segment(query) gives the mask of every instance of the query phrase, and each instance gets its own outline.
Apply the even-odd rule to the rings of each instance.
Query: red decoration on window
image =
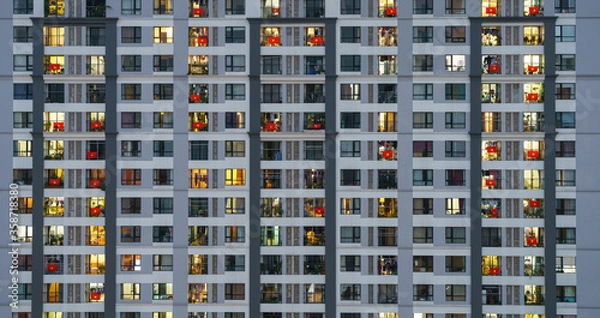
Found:
[[[200,94],[191,94],[190,97],[190,102],[195,102],[193,103],[200,102]]]
[[[537,159],[539,156],[539,151],[537,150],[528,150],[527,153],[527,158],[530,159]]]
[[[541,205],[541,201],[533,199],[529,200],[529,206],[533,208],[539,208]]]
[[[90,124],[92,129],[101,129],[103,125],[101,121],[92,121]]]
[[[271,12],[274,14],[279,14],[280,12],[280,8],[271,8]]]
[[[313,210],[315,210],[315,214],[318,216],[323,216],[324,214],[324,208],[320,207],[317,207]]]
[[[277,129],[277,125],[274,123],[266,123],[266,130],[269,131],[276,131]]]
[[[500,71],[500,65],[496,64],[493,64],[489,66],[489,72],[492,73],[499,73]]]
[[[47,268],[46,266],[47,272],[57,272],[58,270],[58,264],[47,264]]]
[[[86,158],[89,159],[97,159],[98,157],[98,153],[95,151],[88,151],[86,155]]]
[[[193,8],[193,15],[196,16],[203,16],[204,14],[204,8]]]
[[[527,96],[527,100],[530,101],[537,101],[539,97],[539,94],[537,93],[528,93]]]
[[[392,150],[384,150],[382,153],[382,157],[385,159],[389,159],[393,158],[394,154]]]
[[[323,43],[323,37],[321,36],[313,36],[311,39],[311,43],[317,45],[322,45]]]
[[[498,153],[498,147],[496,146],[491,146],[491,145],[486,147],[486,151],[489,153]]]
[[[97,179],[91,179],[89,182],[90,189],[91,188],[99,188],[101,183],[101,181]]]
[[[534,73],[538,72],[539,68],[540,67],[536,66],[529,65],[527,69],[529,73]]]
[[[272,45],[278,45],[280,42],[279,37],[274,36],[270,36],[269,38],[268,36],[268,43]]]
[[[53,125],[54,130],[62,130],[60,131],[64,130],[64,122],[54,122]]]
[[[386,16],[389,17],[395,17],[397,14],[397,8],[386,8],[385,13]]]
[[[319,123],[314,123],[310,126],[312,126],[312,129],[321,129],[321,124]]]
[[[50,178],[49,181],[49,185],[52,186],[60,186],[61,182],[61,179],[59,178]]]
[[[486,179],[485,181],[485,185],[489,187],[496,186],[497,182],[495,179]]]
[[[61,65],[57,63],[53,63],[49,65],[50,72],[51,71],[59,71],[61,69]]]
[[[536,6],[531,6],[533,7],[529,7],[529,14],[532,15],[536,15],[540,13],[540,8]]]
[[[101,299],[101,293],[90,293],[90,300],[97,301]]]
[[[193,122],[192,126],[193,126],[194,129],[198,129],[200,130],[204,129],[205,125],[205,123],[204,122],[196,121],[198,122]]]
[[[207,45],[208,43],[208,37],[206,36],[199,36],[197,39],[198,44],[201,45]]]
[[[493,207],[490,211],[490,217],[493,218],[498,218],[499,214],[498,212],[498,208],[497,207]]]
[[[495,7],[486,7],[485,12],[487,14],[496,14],[497,12],[497,8]]]
[[[537,246],[538,242],[538,239],[534,237],[530,237],[526,239],[526,242],[528,246]]]
[[[499,275],[500,273],[500,268],[498,267],[490,267],[489,274],[492,275]]]
[[[101,214],[101,209],[98,207],[92,207],[94,208],[90,208],[90,215],[92,216],[96,216]]]

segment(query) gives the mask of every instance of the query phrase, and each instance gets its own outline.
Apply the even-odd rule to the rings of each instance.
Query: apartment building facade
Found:
[[[596,317],[600,308],[595,300],[599,251],[595,238],[595,172],[599,66],[595,63],[593,33],[599,22],[600,3],[578,0],[264,0],[258,1],[230,0],[13,0],[12,11],[2,12],[4,29],[13,31],[12,41],[0,49],[7,62],[0,66],[3,96],[12,96],[12,116],[1,117],[2,145],[12,146],[13,156],[2,156],[3,203],[18,189],[16,237],[7,232],[0,259],[10,265],[15,246],[18,275],[4,270],[0,278],[8,287],[16,277],[18,308],[10,308],[11,297],[1,298],[3,316],[17,318],[172,318],[326,318],[436,318],[481,317],[485,318]]]

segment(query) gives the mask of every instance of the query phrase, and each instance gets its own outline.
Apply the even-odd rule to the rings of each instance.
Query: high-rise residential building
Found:
[[[6,208],[7,225],[0,250],[0,317],[22,318],[599,318],[600,248],[598,234],[600,115],[599,0],[572,0],[10,0],[0,15],[0,27],[9,34],[0,48],[0,94],[8,99],[0,123],[1,145],[13,153],[0,157],[0,204]]]

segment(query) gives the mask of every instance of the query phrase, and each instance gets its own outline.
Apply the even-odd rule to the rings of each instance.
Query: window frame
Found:
[[[225,15],[244,15],[246,11],[246,9],[245,0],[226,0],[225,3]],[[242,9],[241,11],[239,7],[241,4],[243,11]]]
[[[340,244],[353,243],[361,243],[361,227],[353,227],[341,226],[340,229]]]
[[[467,236],[466,231],[466,227],[446,227],[445,230],[445,243],[448,244],[466,244],[466,238]]]
[[[340,9],[340,14],[343,15],[347,15],[360,14],[361,12],[361,1],[359,0],[341,0]]]
[[[226,55],[225,58],[225,71],[228,72],[245,72],[246,70],[246,57],[243,55]],[[244,62],[238,65],[239,60],[240,61]]]
[[[576,40],[576,25],[556,25],[555,30],[555,42],[575,42]],[[572,28],[572,33],[573,35],[565,35],[565,31],[566,31],[570,34],[571,34],[571,30]]]
[[[433,127],[433,121],[434,119],[433,112],[413,112],[413,129],[432,129]]]
[[[361,155],[361,150],[360,141],[352,140],[342,140],[344,141],[340,141],[340,157],[360,157]],[[352,147],[348,147],[349,144]]]
[[[445,115],[445,128],[448,129],[465,129],[466,127],[466,112],[446,112]]]
[[[121,3],[121,14],[124,15],[141,15],[142,11],[142,0],[122,0]]]
[[[433,14],[433,0],[414,0],[413,3],[413,15],[426,14]]]
[[[446,14],[462,14],[466,13],[465,6],[465,0],[446,0],[446,4],[445,11]],[[460,7],[457,10],[456,7]],[[458,5],[455,4],[458,3]]]
[[[340,58],[340,72],[360,72],[361,70],[361,55],[341,55]]]
[[[445,100],[448,101],[454,100],[465,101],[466,99],[467,84],[463,83],[446,83],[445,86]]]
[[[433,100],[433,84],[431,83],[414,83],[413,86],[413,100]]]
[[[429,72],[433,71],[433,55],[429,54],[415,54],[417,55],[413,55],[413,72]],[[420,66],[417,66],[419,61],[420,63],[421,61]]]
[[[445,29],[445,43],[466,43],[466,39],[467,33],[466,26],[446,26]]]
[[[340,172],[340,186],[360,186],[361,184],[361,170],[359,169],[341,169]]]
[[[557,71],[576,71],[576,54],[556,54],[556,58],[555,69]]]
[[[413,43],[433,43],[433,26],[413,26]]]
[[[433,227],[413,227],[413,244],[432,244],[434,239],[434,236]]]
[[[142,33],[142,28],[138,26],[124,26],[122,27],[121,28],[121,43],[124,44],[137,44],[141,43]]]
[[[225,100],[231,100],[242,101],[246,100],[246,87],[244,83],[235,83],[231,84],[225,84]]]
[[[245,40],[246,30],[244,26],[226,26],[225,29],[225,43],[245,43]],[[241,32],[241,37],[240,35]]]
[[[413,172],[413,186],[433,186],[433,170],[431,169],[414,169]],[[415,177],[419,177],[420,178],[415,178]]]

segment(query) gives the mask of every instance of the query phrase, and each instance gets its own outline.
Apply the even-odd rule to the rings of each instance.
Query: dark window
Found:
[[[33,42],[33,31],[32,27],[26,26],[14,26],[13,29],[13,42],[16,43],[24,43]]]
[[[305,141],[304,144],[305,156],[305,160],[323,160],[324,156],[323,155],[323,141]]]
[[[378,189],[396,189],[397,187],[397,171],[394,169],[379,169],[377,173],[378,173]]]
[[[33,0],[13,0],[13,14],[33,14]]]
[[[413,243],[433,243],[433,227],[413,227]]]
[[[324,9],[324,0],[306,0],[306,11],[305,16],[308,18],[322,18],[324,15],[325,10]]]
[[[142,59],[141,55],[122,55],[121,58],[121,70],[124,72],[140,72],[141,70]],[[171,64],[171,71],[172,69],[172,62]]]
[[[124,157],[140,157],[141,155],[141,141],[121,141],[121,156]]]
[[[433,285],[413,285],[413,301],[433,301]]]
[[[139,226],[121,226],[121,242],[140,242],[141,236],[141,227]]]
[[[208,141],[190,141],[189,144],[189,159],[192,160],[208,160]]]
[[[281,74],[281,56],[262,56],[262,74]]]
[[[208,198],[197,198],[193,197],[195,198],[188,198],[188,216],[191,217],[207,217],[208,215],[208,211],[209,207]]]
[[[87,40],[87,45],[90,46],[104,46],[106,43],[106,31],[104,27],[88,27],[87,34],[88,35]]]
[[[141,128],[141,117],[142,117],[140,112],[124,112],[122,113],[121,114],[121,128]]]
[[[501,247],[502,245],[501,232],[502,228],[493,228],[485,227],[483,228],[482,229],[482,246],[485,247]]]
[[[433,98],[433,84],[413,84],[413,100],[432,100]]]
[[[245,43],[245,27],[225,27],[225,43]]]
[[[397,228],[395,227],[378,227],[378,246],[397,246]]]
[[[262,84],[262,101],[260,102],[267,103],[280,103],[281,101],[281,85],[279,84]]]
[[[121,27],[121,43],[141,43],[141,27]]]
[[[433,155],[433,141],[413,141],[413,157],[432,157]]]
[[[154,68],[154,72],[172,72],[173,70],[173,55],[154,55],[154,62],[153,64]]]
[[[453,244],[461,244],[466,243],[466,228],[464,227],[446,227],[445,229],[446,239],[446,243]]]
[[[432,43],[433,41],[433,27],[431,26],[416,26],[414,27],[413,28],[413,43]]]
[[[556,42],[575,42],[576,36],[575,25],[557,25],[555,31],[556,29],[555,38]]]
[[[576,58],[574,54],[557,54],[556,57],[556,71],[575,71],[576,67]]]
[[[576,12],[575,1],[576,0],[555,0],[555,12],[558,13],[574,13]]]
[[[244,157],[245,155],[245,141],[233,141],[227,140],[225,143],[225,157]]]
[[[360,27],[341,27],[340,30],[341,36],[340,41],[341,39],[341,43],[360,43],[360,38],[361,40],[360,33]],[[358,0],[347,0],[350,1],[360,1]],[[343,7],[342,10],[343,12]],[[359,10],[360,12],[360,7]]]
[[[225,300],[244,300],[245,298],[245,284],[241,283],[226,283],[225,286]]]
[[[464,141],[446,141],[445,144],[445,157],[466,157],[466,142]]]
[[[173,84],[154,84],[153,86],[154,96],[154,100],[172,100],[173,98]]]
[[[173,157],[173,141],[171,140],[164,140],[166,141],[160,140],[162,141],[154,141],[154,146],[153,144],[154,152],[154,157]]]
[[[466,285],[447,285],[445,286],[446,296],[446,301],[465,301],[466,299]]]
[[[65,84],[46,84],[46,102],[49,103],[64,103],[65,93]]]
[[[465,272],[466,268],[466,257],[464,256],[446,256],[445,259],[445,264],[446,272]]]
[[[446,171],[445,169],[446,182],[446,186],[464,186],[465,184],[466,175],[465,170],[457,169],[447,169]]]
[[[356,129],[357,129],[361,128],[360,121],[360,117],[361,117],[359,112],[342,112],[340,115],[341,127],[339,128]]]
[[[447,26],[445,29],[445,35],[446,43],[464,43],[466,40],[466,27],[462,26]]]
[[[225,128],[230,129],[238,129],[245,128],[245,113],[243,112],[226,112],[225,115]]]
[[[431,198],[414,198],[413,201],[413,215],[425,215],[432,214],[433,212],[433,199]]]
[[[413,71],[432,71],[433,69],[433,55],[414,55],[413,58],[414,58],[413,65]]]
[[[343,100],[356,100],[354,101],[360,100],[360,84],[340,84],[340,88],[341,90],[340,95],[340,99]]]
[[[567,169],[563,170],[556,170],[556,186],[575,186],[576,184],[576,175],[575,170],[571,169]]]
[[[359,272],[360,270],[360,256],[356,255],[342,255],[341,258],[340,267],[340,271],[345,272]]]
[[[140,214],[141,212],[141,198],[121,198],[121,213],[124,214]]]
[[[173,185],[173,170],[171,169],[154,169],[153,173],[154,175],[154,185]]]
[[[576,127],[575,116],[575,112],[556,112],[556,128],[574,128]]]
[[[445,113],[445,128],[448,129],[464,129],[466,126],[466,113],[462,112],[449,112]]]
[[[172,271],[173,269],[173,255],[162,255],[156,254],[154,255],[153,256],[153,271]]]
[[[576,213],[576,199],[557,199],[556,202],[556,214],[559,215],[575,215]]]
[[[159,198],[155,197],[154,199],[153,197],[153,213],[156,214],[173,214],[173,198]]]
[[[359,55],[341,55],[341,69],[339,69],[343,72],[360,72],[361,66],[361,56]]]
[[[465,100],[466,98],[466,84],[445,84],[445,99],[448,100]]]
[[[341,153],[341,157],[360,157],[360,141],[341,141],[340,143]]]
[[[413,256],[413,272],[433,272],[433,268],[434,264],[433,260],[433,256]]]
[[[14,55],[13,58],[13,71],[19,72],[26,71],[32,71],[33,69],[33,56],[31,55]]]
[[[433,170],[429,169],[416,169],[414,170],[413,171],[413,186],[432,186],[433,184]]]
[[[245,0],[226,0],[225,3],[225,14],[228,15],[241,15],[245,14]]]
[[[359,227],[340,227],[340,243],[360,243],[361,241],[361,228]]]
[[[173,128],[173,113],[171,112],[154,112],[153,115],[153,128],[161,128],[166,129]]]
[[[225,84],[225,99],[228,100],[245,100],[245,84]]]
[[[142,0],[122,0],[121,10],[121,14],[124,15],[139,15],[141,14],[142,6]]]
[[[245,255],[225,255],[225,271],[245,271]]]
[[[557,228],[557,238],[556,240],[557,244],[576,244],[576,229],[574,228]]]
[[[397,101],[397,84],[378,84],[378,103],[396,103]]]
[[[341,14],[360,14],[361,8],[361,1],[359,0],[341,0]],[[343,26],[342,29],[344,28]]]
[[[341,169],[340,174],[341,178],[340,183],[341,186],[360,186],[360,169]]]
[[[414,112],[413,115],[413,129],[433,128],[433,113],[431,112]]]
[[[31,83],[17,83],[13,84],[13,99],[16,100],[31,100],[33,97],[33,84]]]
[[[556,157],[575,157],[575,141],[557,141],[556,144]]]
[[[465,4],[466,0],[446,0],[446,14],[464,14],[465,12]]]
[[[226,55],[226,72],[244,72],[245,70],[245,62],[246,60],[244,55]]]
[[[559,100],[574,100],[576,95],[575,92],[575,83],[557,83],[556,86],[556,99]]]
[[[141,91],[142,87],[141,84],[121,84],[121,100],[140,100],[141,98]]]
[[[433,0],[414,0],[413,14],[432,14],[433,12]]]
[[[173,230],[172,226],[153,226],[153,242],[173,242]]]

